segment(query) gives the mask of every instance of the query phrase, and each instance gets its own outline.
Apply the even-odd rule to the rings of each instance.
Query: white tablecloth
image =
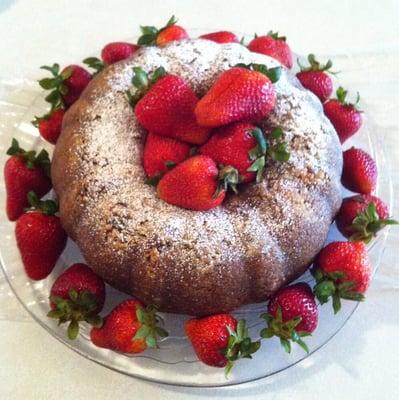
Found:
[[[296,2],[285,0],[172,1],[138,0],[113,1],[99,0],[0,0],[0,78],[12,80],[16,78],[37,79],[40,75],[38,66],[56,61],[62,64],[78,61],[110,41],[121,40],[135,36],[139,24],[161,25],[173,12],[184,26],[214,29],[223,28],[244,32],[263,32],[274,29],[288,36],[290,44],[298,53],[305,54],[311,51],[323,55],[337,55],[341,63],[336,69],[342,69],[341,81],[359,90],[373,112],[373,117],[386,133],[386,145],[392,164],[394,184],[399,180],[399,131],[398,127],[399,91],[399,4],[398,0],[376,1],[327,1],[317,0]],[[225,389],[198,389],[174,387],[141,381],[110,371],[75,354],[54,339],[28,317],[14,299],[1,299],[9,310],[0,321],[0,399],[7,399],[147,399],[200,399],[204,398],[255,399],[396,399],[399,394],[399,347],[398,343],[399,311],[399,263],[397,255],[399,229],[392,230],[382,264],[368,294],[368,298],[337,336],[323,348],[296,366],[268,379]],[[394,212],[399,216],[399,206]]]

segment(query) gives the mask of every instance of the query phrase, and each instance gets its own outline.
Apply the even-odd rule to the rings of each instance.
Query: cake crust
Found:
[[[277,96],[276,108],[263,124],[266,131],[278,126],[282,127],[291,157],[287,163],[269,162],[263,182],[243,187],[238,195],[228,196],[222,206],[206,212],[190,211],[166,203],[159,199],[154,188],[146,185],[142,161],[145,132],[138,124],[126,99],[125,91],[131,87],[132,67],[139,66],[149,72],[160,66],[186,80],[199,96],[203,95],[221,72],[239,63],[261,63],[271,67],[279,65],[276,61],[266,56],[250,52],[239,44],[217,44],[208,40],[195,39],[174,42],[162,48],[150,47],[137,51],[132,58],[110,66],[94,78],[80,98],[66,113],[61,134],[55,147],[52,164],[52,179],[60,204],[60,217],[66,231],[77,244],[89,265],[111,285],[148,303],[156,304],[163,311],[199,315],[227,312],[244,304],[263,301],[280,287],[302,274],[322,247],[333,219],[341,204],[341,189],[342,153],[336,132],[322,111],[322,106],[315,96],[302,88],[296,79],[284,70],[280,79],[275,85]]]

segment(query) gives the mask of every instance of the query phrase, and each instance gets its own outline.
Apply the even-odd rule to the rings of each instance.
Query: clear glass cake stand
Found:
[[[83,259],[76,245],[71,240],[50,277],[40,282],[29,281],[24,272],[14,238],[14,224],[7,221],[4,210],[5,198],[4,183],[1,179],[0,188],[1,219],[0,226],[0,245],[1,265],[6,279],[13,293],[33,319],[49,333],[72,350],[89,359],[106,367],[124,374],[151,381],[184,386],[200,386],[204,387],[233,385],[268,377],[292,366],[308,357],[323,346],[341,330],[358,306],[355,302],[344,302],[341,312],[334,317],[330,303],[319,308],[320,318],[319,327],[312,337],[306,339],[311,353],[307,354],[296,345],[291,354],[287,354],[281,349],[278,339],[263,341],[261,349],[252,360],[240,360],[227,381],[222,370],[206,366],[198,361],[184,334],[183,326],[187,316],[168,314],[162,314],[171,335],[160,343],[160,350],[147,350],[141,354],[132,356],[94,347],[89,339],[89,327],[84,325],[77,340],[71,341],[66,338],[65,329],[46,317],[48,309],[48,294],[52,283],[64,268]],[[7,89],[3,94],[0,90],[0,153],[2,166],[6,159],[5,151],[9,145],[12,137],[16,137],[24,148],[35,149],[45,147],[51,152],[52,147],[39,138],[37,131],[30,123],[34,115],[42,115],[45,110],[44,95],[34,82],[21,81],[1,82],[1,87]],[[345,148],[354,145],[362,148],[372,154],[377,163],[380,174],[376,193],[392,206],[392,186],[389,167],[385,154],[381,136],[378,135],[378,127],[368,117],[367,108],[363,107],[365,121],[359,134],[345,144]],[[238,318],[245,318],[249,323],[251,335],[256,338],[264,323],[258,318],[260,313],[265,311],[266,303],[244,306],[233,313]],[[370,254],[375,274],[383,254],[388,231],[387,229],[370,246]],[[127,296],[107,286],[107,303],[104,314]],[[337,240],[341,237],[333,225],[327,241]],[[307,271],[299,280],[311,282],[312,278]],[[9,290],[3,286],[3,294]]]

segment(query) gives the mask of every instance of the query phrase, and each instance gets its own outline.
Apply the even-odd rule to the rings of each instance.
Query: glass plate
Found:
[[[199,362],[184,334],[183,326],[187,316],[168,314],[162,314],[171,336],[160,341],[160,349],[154,350],[150,349],[138,355],[127,355],[96,347],[89,340],[89,326],[82,324],[81,334],[76,341],[69,341],[66,337],[65,326],[58,326],[54,321],[47,318],[49,290],[55,278],[68,266],[83,259],[76,245],[70,240],[55,269],[47,279],[37,282],[29,281],[24,273],[14,236],[14,224],[7,220],[4,210],[5,198],[4,183],[1,179],[0,188],[1,219],[0,226],[0,247],[1,263],[6,279],[15,295],[26,310],[45,330],[68,347],[85,357],[113,370],[142,379],[175,385],[208,387],[233,385],[263,378],[277,373],[294,365],[307,357],[327,343],[344,325],[358,306],[356,302],[344,301],[341,312],[335,317],[330,303],[319,308],[319,326],[313,336],[305,339],[310,349],[309,355],[295,344],[290,355],[282,350],[278,339],[264,340],[260,350],[254,356],[253,360],[240,360],[232,371],[227,381],[222,369],[209,367]],[[22,147],[30,149],[46,148],[51,154],[52,146],[40,139],[37,131],[30,122],[35,115],[42,115],[46,110],[43,94],[36,83],[24,81],[2,81],[0,85],[0,148],[1,166],[7,158],[5,152],[14,136],[18,139]],[[345,144],[345,148],[354,145],[362,148],[372,154],[377,163],[379,171],[383,171],[379,178],[376,193],[392,206],[392,186],[389,168],[384,152],[383,139],[378,133],[378,128],[368,119],[367,109],[364,114],[365,120],[361,131]],[[266,302],[240,308],[233,313],[238,318],[245,318],[248,322],[252,337],[259,338],[258,334],[264,323],[258,318],[260,313],[266,310]],[[370,255],[375,273],[380,263],[388,233],[388,228],[370,245]],[[107,303],[103,313],[108,313],[112,307],[127,296],[107,286]],[[328,238],[328,242],[342,238],[333,224]],[[312,276],[307,271],[298,281],[312,282]],[[344,191],[344,197],[351,193]]]

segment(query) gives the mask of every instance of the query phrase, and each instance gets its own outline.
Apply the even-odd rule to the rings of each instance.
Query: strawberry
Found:
[[[157,347],[157,336],[165,337],[169,334],[162,328],[157,325],[160,320],[156,313],[156,308],[153,306],[145,306],[138,300],[129,299],[122,302],[111,311],[109,315],[105,317],[102,327],[93,327],[90,333],[91,340],[96,346],[126,353],[138,353],[143,351],[148,347]]]
[[[53,200],[40,201],[34,192],[29,192],[28,197],[31,207],[29,211],[21,215],[16,222],[15,232],[17,245],[19,249],[26,272],[29,278],[33,280],[40,280],[46,278],[52,271],[67,242],[67,236],[61,224],[59,217],[53,215],[58,211],[58,206]]]
[[[362,149],[351,147],[351,148],[343,152],[343,163],[342,182],[343,186],[352,191],[365,194],[370,194],[375,189],[377,182],[377,176],[378,176],[376,163],[370,155]]]
[[[52,110],[50,112],[42,117],[35,117],[35,120],[32,122],[34,126],[38,127],[39,132],[42,137],[46,140],[52,144],[56,144],[56,143],[61,132],[62,124],[63,119],[65,112],[62,108],[58,109]]]
[[[235,361],[241,358],[252,358],[252,354],[256,352],[260,347],[260,341],[252,342],[248,334],[248,330],[245,320],[238,321],[229,314],[219,314],[199,319],[196,318],[188,320],[185,325],[185,330],[197,356],[202,362],[208,365],[221,368],[225,367],[226,377],[234,365]]]
[[[261,338],[269,338],[276,336],[280,338],[280,342],[284,349],[289,353],[291,352],[291,340],[299,345],[307,352],[309,352],[308,347],[301,337],[308,336],[316,329],[318,322],[318,311],[314,296],[311,289],[308,284],[302,282],[285,287],[277,291],[270,300],[268,306],[268,312],[260,316],[265,319],[267,326],[260,333]]]
[[[166,137],[156,135],[150,132],[147,136],[144,149],[143,160],[144,169],[148,177],[159,177],[164,173],[168,171],[170,167],[180,163],[188,157],[190,153],[190,149],[189,145],[178,141],[178,140]]]
[[[347,91],[340,87],[336,91],[337,99],[331,99],[324,103],[324,112],[331,122],[335,129],[340,139],[341,143],[343,143],[360,129],[362,121],[361,111],[358,110],[357,105],[360,98],[358,94],[355,104],[346,102]]]
[[[377,234],[377,233],[387,225],[397,224],[398,222],[392,219],[389,219],[389,211],[387,205],[378,197],[370,195],[357,195],[355,196],[344,199],[340,209],[336,218],[337,227],[344,236],[349,237],[351,241],[358,240],[362,240],[366,243],[369,243]]]
[[[227,43],[239,43],[239,39],[234,33],[227,31],[218,31],[199,36],[199,39],[200,38],[212,41],[218,43],[222,44]]]
[[[217,127],[238,121],[245,120],[253,122],[258,122],[267,116],[272,110],[274,106],[276,98],[276,94],[272,83],[277,81],[280,75],[281,68],[266,69],[266,66],[259,64],[249,64],[251,65],[238,64],[237,66],[222,73],[211,87],[208,92],[198,103],[195,109],[195,114],[199,125],[209,127]]]
[[[137,119],[142,126],[149,131],[158,135],[171,137],[186,142],[194,144],[202,144],[209,138],[209,129],[199,126],[195,120],[194,110],[198,102],[197,98],[190,86],[181,78],[175,75],[167,74],[163,68],[159,68],[152,74],[151,78],[140,68],[133,68],[134,74],[132,81],[133,85],[138,89],[134,96],[130,95],[130,101],[134,108],[134,112]]]
[[[96,74],[101,71],[107,66],[115,63],[129,58],[141,47],[134,44],[129,43],[125,42],[113,42],[108,44],[101,50],[101,60],[96,57],[88,57],[82,61],[89,67],[94,69]]]
[[[237,169],[240,176],[240,182],[245,183],[251,182],[255,180],[258,182],[262,181],[268,150],[273,150],[274,146],[268,146],[262,131],[258,127],[246,122],[239,122],[224,126],[216,129],[210,139],[203,145],[199,148],[199,152],[210,157],[219,164],[225,165],[229,165]],[[271,135],[275,137],[276,133],[282,134],[281,128],[278,132],[276,128]]]
[[[316,285],[313,290],[321,305],[327,302],[332,296],[334,313],[337,313],[341,307],[341,299],[346,299],[356,301],[360,301],[364,300],[364,295],[370,283],[371,267],[364,242],[360,241],[352,242],[333,242],[322,249],[317,258],[312,273],[316,280]]]
[[[79,332],[79,321],[85,321],[95,326],[100,327],[102,323],[102,318],[97,314],[102,310],[105,299],[105,285],[102,279],[96,274],[85,264],[74,264],[64,271],[55,281],[51,288],[50,295],[50,303],[51,311],[48,312],[47,316],[57,320],[61,324],[70,321],[68,328],[68,337],[72,340],[76,338]]]
[[[103,61],[106,65],[110,65],[117,62],[128,58],[132,56],[140,47],[134,44],[123,42],[113,42],[108,44],[102,49],[101,53],[101,57]]]
[[[60,72],[60,68],[58,64],[54,64],[51,66],[42,66],[41,69],[47,70],[52,74],[52,78],[44,78],[39,81],[39,85],[46,90],[51,90],[50,94],[44,99],[52,105],[52,109],[67,107],[71,106],[79,97],[90,81],[92,77],[88,71],[77,65],[70,65],[66,67]]]
[[[308,59],[310,66],[306,67],[302,66],[298,61],[300,68],[300,72],[295,75],[301,83],[303,87],[309,90],[315,94],[320,100],[323,104],[331,95],[333,90],[333,83],[331,78],[326,72],[333,73],[329,71],[332,66],[331,60],[329,59],[325,65],[320,64],[315,58],[314,54],[309,54]]]
[[[47,152],[43,149],[36,155],[36,151],[26,151],[19,147],[19,143],[16,139],[12,139],[12,144],[7,153],[10,157],[5,164],[4,169],[5,186],[7,195],[6,202],[7,215],[10,221],[15,221],[23,212],[28,205],[27,195],[29,191],[34,191],[40,198],[49,192],[52,186],[49,176],[50,170],[50,161]]]
[[[203,155],[197,155],[184,161],[168,172],[162,177],[158,185],[157,189],[159,197],[168,203],[192,210],[203,211],[219,206],[224,200],[226,191],[229,185],[235,191],[235,186],[238,182],[238,172],[233,168],[228,166],[219,171],[215,163],[210,157]]]
[[[142,37],[141,35],[138,40],[138,45],[146,46],[153,45],[161,46],[172,41],[176,41],[190,38],[185,29],[180,26],[176,25],[177,19],[173,15],[169,20],[165,26],[160,29],[153,26],[141,26]]]
[[[286,37],[278,35],[278,32],[269,31],[267,35],[263,36],[257,36],[248,44],[248,48],[250,51],[266,55],[271,57],[277,60],[282,64],[288,68],[292,68],[293,64],[293,60],[292,53],[290,48],[286,42]]]

